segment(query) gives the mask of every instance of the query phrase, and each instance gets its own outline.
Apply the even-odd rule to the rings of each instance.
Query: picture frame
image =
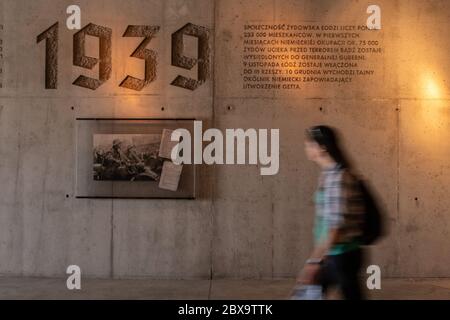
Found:
[[[181,128],[188,130],[193,133],[195,119],[165,118],[76,118],[76,198],[137,199],[196,199],[197,174],[195,164],[189,164],[175,165],[170,158],[171,144],[178,144],[170,141],[170,134],[173,130]]]

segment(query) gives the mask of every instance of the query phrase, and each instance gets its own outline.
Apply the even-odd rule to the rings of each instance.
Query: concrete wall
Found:
[[[1,0],[4,51],[3,84],[0,97],[0,273],[18,275],[63,276],[69,263],[79,265],[85,275],[98,277],[207,278],[212,277],[263,278],[294,276],[312,247],[313,196],[318,170],[304,157],[302,141],[304,129],[313,124],[327,123],[340,128],[347,149],[359,171],[369,178],[385,203],[389,215],[390,235],[374,250],[373,263],[380,264],[384,276],[413,277],[450,277],[449,197],[450,167],[449,42],[445,35],[449,27],[450,5],[445,1],[377,1],[382,9],[382,28],[380,35],[385,50],[383,56],[374,62],[378,73],[368,82],[356,82],[349,85],[309,86],[304,90],[278,91],[246,91],[241,89],[242,29],[244,23],[362,23],[369,1],[319,0],[191,0],[76,1],[81,6],[83,27],[90,21],[113,29],[113,71],[111,79],[94,92],[70,84],[80,74],[97,74],[72,66],[72,31],[65,29],[65,8],[74,1],[25,1]],[[101,200],[75,199],[75,121],[76,117],[196,117],[217,128],[280,128],[280,172],[274,176],[260,176],[258,166],[201,166],[200,171],[200,191],[198,200]],[[212,33],[213,73],[210,80],[194,91],[171,86],[171,82],[178,73],[196,78],[196,70],[187,71],[171,66],[171,34],[189,22],[210,28]],[[142,62],[129,56],[142,39],[121,37],[130,24],[160,25],[162,29],[149,47],[158,51],[158,72],[156,81],[140,92],[117,87],[126,74],[141,76]],[[44,90],[44,45],[36,43],[36,36],[58,20],[60,26],[58,90]],[[87,43],[88,54],[95,56],[97,48],[95,41]]]

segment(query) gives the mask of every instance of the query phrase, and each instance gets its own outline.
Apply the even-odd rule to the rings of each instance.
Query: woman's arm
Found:
[[[333,229],[329,229],[328,235],[326,240],[315,247],[309,259],[312,260],[322,260],[330,249],[331,249],[333,245],[337,243],[338,236],[339,232],[339,228],[331,228]]]
[[[323,242],[319,245],[315,247],[306,264],[297,279],[298,282],[305,284],[313,284],[318,273],[320,269],[320,263],[325,257],[327,253],[336,242],[337,242],[339,230],[337,228],[329,229],[327,240]]]

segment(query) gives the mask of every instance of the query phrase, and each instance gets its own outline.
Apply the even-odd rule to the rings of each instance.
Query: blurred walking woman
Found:
[[[314,249],[298,278],[299,282],[305,284],[320,284],[325,295],[329,286],[338,286],[344,299],[362,299],[363,297],[358,275],[362,265],[362,253],[361,244],[358,239],[362,234],[363,210],[364,206],[355,176],[351,173],[349,165],[338,143],[336,133],[332,128],[325,126],[313,126],[306,131],[305,150],[308,159],[314,162],[320,167],[321,171],[316,192],[314,197],[316,210],[314,229]]]

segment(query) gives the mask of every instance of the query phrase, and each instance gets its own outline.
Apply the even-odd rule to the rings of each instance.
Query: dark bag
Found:
[[[367,183],[363,179],[358,179],[358,182],[361,193],[362,199],[365,207],[364,214],[363,231],[361,239],[363,245],[372,245],[383,236],[384,232],[384,228],[383,213],[382,209],[379,203],[374,196],[374,193],[370,189]]]

